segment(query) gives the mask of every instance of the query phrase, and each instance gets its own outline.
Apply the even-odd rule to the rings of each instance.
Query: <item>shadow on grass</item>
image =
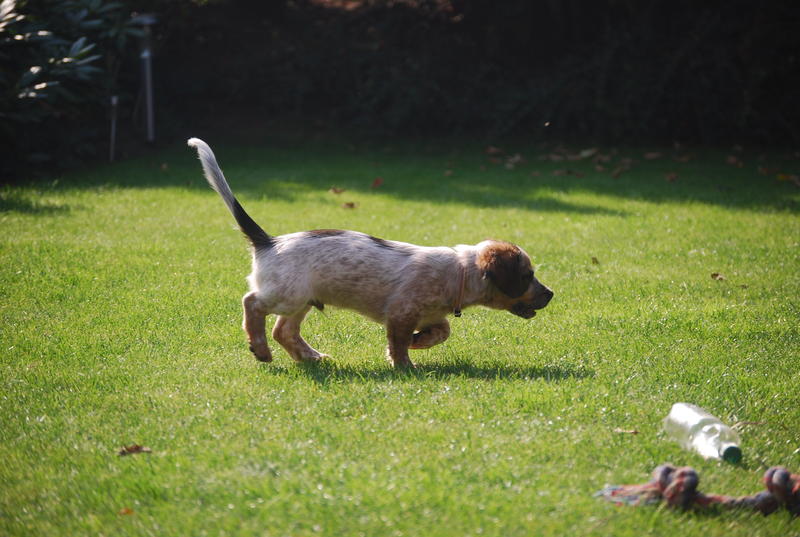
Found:
[[[481,207],[504,207],[543,212],[558,212],[626,217],[628,213],[601,205],[564,199],[576,193],[586,193],[653,202],[696,202],[739,208],[782,210],[800,212],[800,197],[796,186],[760,172],[768,165],[792,173],[800,164],[777,155],[770,158],[761,155],[741,156],[747,165],[740,168],[725,164],[725,151],[699,151],[688,162],[676,162],[667,155],[658,160],[645,160],[637,149],[621,150],[616,158],[635,157],[630,169],[614,177],[612,161],[604,172],[598,172],[591,161],[555,162],[538,160],[537,154],[546,151],[540,148],[519,149],[529,160],[510,170],[499,164],[490,163],[480,147],[465,142],[428,150],[419,144],[405,143],[393,147],[367,143],[357,147],[344,141],[300,143],[275,140],[260,140],[260,145],[219,143],[209,138],[234,192],[246,208],[254,201],[292,201],[315,193],[339,206],[351,193],[380,195],[442,204],[457,203]],[[77,176],[64,178],[57,188],[93,188],[102,187],[143,188],[177,187],[211,192],[204,180],[194,150],[181,144],[136,160],[98,166]],[[327,192],[334,185],[346,192],[338,196]],[[373,181],[380,177],[381,185],[373,189]],[[258,210],[252,216],[258,221]]]
[[[0,213],[9,213],[13,212],[34,215],[38,215],[59,214],[68,212],[72,209],[67,205],[48,203],[42,203],[35,200],[31,200],[16,193],[10,193],[0,192]]]
[[[376,366],[373,362],[362,365],[338,364],[328,359],[317,363],[298,364],[287,367],[276,367],[271,364],[263,364],[259,369],[264,373],[274,375],[301,375],[321,385],[343,382],[387,382],[423,380],[427,379],[444,380],[457,377],[491,381],[498,380],[543,380],[551,382],[595,377],[595,371],[577,368],[547,365],[539,366],[530,366],[515,364],[478,364],[468,361],[437,364],[417,364],[416,369],[396,370],[388,364]]]

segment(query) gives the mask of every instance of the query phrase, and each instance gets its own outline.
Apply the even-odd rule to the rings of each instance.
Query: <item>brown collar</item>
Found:
[[[461,317],[461,311],[464,295],[466,275],[466,267],[460,264],[460,269],[458,290],[458,294],[453,311],[455,317]]]

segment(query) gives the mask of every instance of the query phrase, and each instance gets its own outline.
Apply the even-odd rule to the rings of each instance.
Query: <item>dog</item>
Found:
[[[506,311],[528,320],[552,300],[554,292],[537,280],[529,257],[518,245],[498,240],[486,240],[473,246],[429,247],[382,239],[354,231],[323,229],[270,236],[246,212],[233,194],[210,147],[200,139],[191,138],[187,144],[196,149],[208,183],[222,198],[252,247],[252,273],[247,277],[250,290],[242,299],[244,314],[243,326],[248,338],[251,352],[262,362],[272,362],[272,354],[266,340],[266,315],[278,314],[271,336],[298,362],[316,361],[328,356],[312,348],[300,335],[301,322],[313,306],[321,310],[328,305],[354,310],[386,327],[388,355],[396,368],[414,367],[408,349],[426,349],[445,341],[451,334],[447,314],[461,315],[462,308],[478,305]]]

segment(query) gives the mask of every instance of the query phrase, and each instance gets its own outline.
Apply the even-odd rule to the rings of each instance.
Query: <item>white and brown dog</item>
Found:
[[[197,150],[208,183],[219,193],[253,247],[252,273],[247,277],[251,291],[243,297],[244,325],[250,344],[250,349],[259,361],[269,362],[273,359],[265,336],[265,317],[272,313],[279,315],[271,335],[297,361],[314,361],[326,356],[313,348],[300,336],[300,325],[312,306],[322,309],[326,304],[352,309],[384,325],[387,331],[388,354],[396,367],[412,366],[408,349],[424,349],[445,341],[450,333],[448,312],[459,316],[463,307],[478,305],[505,310],[526,319],[531,318],[551,300],[553,292],[536,280],[529,256],[520,247],[507,242],[487,240],[473,246],[427,247],[380,239],[360,232],[324,229],[271,237],[246,213],[232,193],[210,147],[201,140],[192,137],[187,143]]]

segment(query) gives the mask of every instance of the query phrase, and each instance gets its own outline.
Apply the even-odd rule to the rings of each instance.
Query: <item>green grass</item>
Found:
[[[518,144],[529,162],[512,170],[488,162],[480,146],[362,146],[279,143],[226,145],[209,138],[240,202],[267,231],[274,234],[317,228],[344,228],[425,245],[473,243],[492,236],[522,244],[538,266],[537,276],[557,293],[550,306],[531,321],[480,308],[467,309],[446,344],[411,354],[419,369],[395,373],[384,359],[384,329],[348,311],[312,312],[303,330],[310,344],[335,358],[317,366],[298,366],[274,343],[275,362],[261,365],[248,354],[239,309],[249,263],[246,245],[218,196],[204,184],[196,157],[182,144],[149,157],[0,190],[0,535],[345,535],[416,536],[643,535],[786,536],[800,531],[784,512],[768,517],[746,513],[689,514],[654,508],[619,508],[592,497],[604,484],[644,482],[655,465],[667,461],[699,469],[702,490],[740,495],[760,491],[763,470],[778,463],[800,471],[800,271],[800,188],[756,171],[766,165],[796,174],[799,163],[777,154],[743,156],[744,168],[726,165],[723,152],[701,151],[688,163],[643,159],[616,180],[586,161],[565,164],[539,160],[536,148]],[[659,436],[660,421],[675,401],[694,401],[731,423],[743,422],[743,464],[736,466],[703,460]],[[119,458],[117,450],[136,442],[153,453]],[[555,169],[582,171],[584,177],[552,175]],[[338,196],[327,191],[332,185],[347,189]],[[641,149],[619,154],[640,158]],[[369,188],[378,175],[385,184]]]

